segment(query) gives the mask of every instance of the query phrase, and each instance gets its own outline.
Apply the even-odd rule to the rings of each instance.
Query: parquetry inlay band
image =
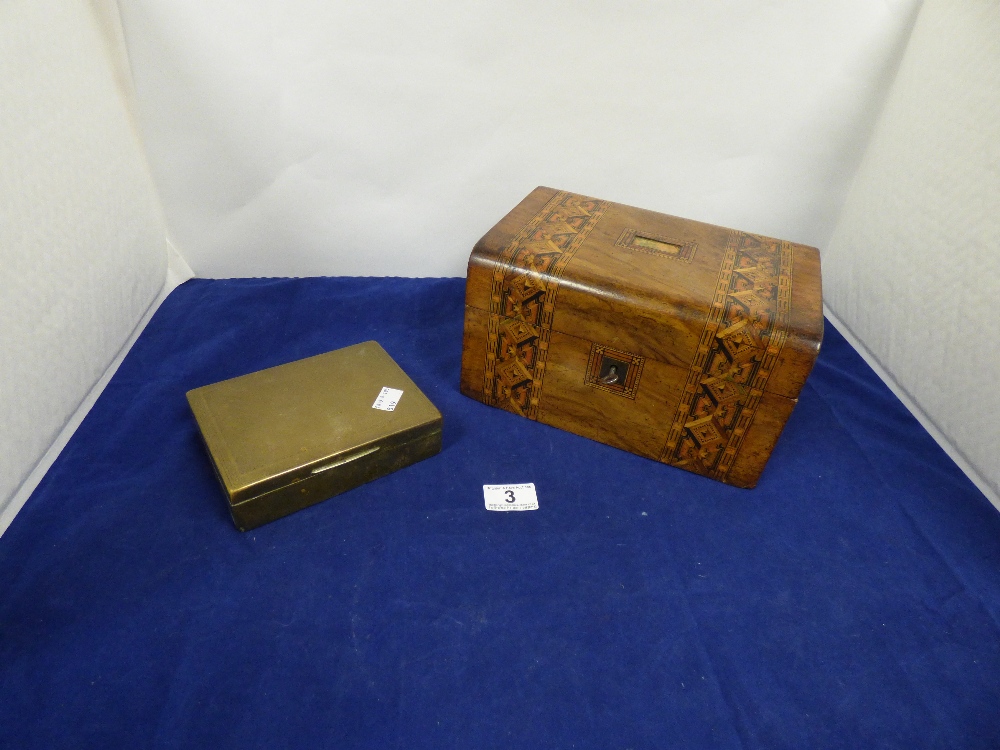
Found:
[[[560,275],[608,207],[607,202],[559,191],[520,231],[499,256],[493,273],[488,330],[484,391],[488,403],[534,419],[537,414]]]
[[[792,250],[789,243],[733,231],[729,237],[712,307],[660,458],[663,462],[685,467],[716,479],[724,479],[731,467],[749,427],[786,338],[791,301]]]

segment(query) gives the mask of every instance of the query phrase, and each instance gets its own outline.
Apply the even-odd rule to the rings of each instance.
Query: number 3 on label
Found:
[[[504,494],[508,497],[505,497],[505,502],[510,503],[514,503],[516,500],[513,490],[506,490]]]

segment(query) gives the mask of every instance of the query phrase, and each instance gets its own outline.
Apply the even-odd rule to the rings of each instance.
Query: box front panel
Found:
[[[640,356],[617,347],[554,331],[550,336],[544,384],[533,420],[738,487],[754,487],[796,401],[763,391],[751,410],[745,410],[740,402],[748,393],[730,384],[720,388],[720,381],[703,384],[701,378],[689,381],[690,371]],[[463,353],[462,393],[483,402],[483,393],[487,313],[466,307],[465,349]],[[510,410],[516,414],[530,391],[530,380],[522,374],[521,379],[510,381]],[[620,377],[609,383],[609,365],[618,367]],[[503,400],[493,404],[504,408]]]
[[[230,504],[230,513],[237,528],[243,532],[311,506],[439,453],[442,445],[442,432],[439,424],[403,444],[383,448],[379,446],[360,452],[358,458],[342,464],[336,464],[309,477],[235,504]]]
[[[538,421],[656,460],[665,440],[669,421],[681,396],[684,372],[678,368],[603,344],[554,331],[551,338],[547,369],[537,417]]]

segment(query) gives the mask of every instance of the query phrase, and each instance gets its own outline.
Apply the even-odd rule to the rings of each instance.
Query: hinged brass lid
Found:
[[[321,471],[333,470],[339,462],[378,448],[383,450],[416,439],[429,430],[440,430],[441,414],[376,341],[362,343],[188,391],[187,397],[231,505]],[[372,407],[384,387],[403,391],[393,411]]]

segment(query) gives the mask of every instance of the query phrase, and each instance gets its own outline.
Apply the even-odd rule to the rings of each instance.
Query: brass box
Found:
[[[235,525],[244,532],[329,498],[440,452],[442,415],[376,341],[370,341],[191,390],[186,394],[228,502]],[[385,388],[403,391],[394,408],[386,409],[392,399],[379,398]],[[383,408],[374,408],[378,398]]]

